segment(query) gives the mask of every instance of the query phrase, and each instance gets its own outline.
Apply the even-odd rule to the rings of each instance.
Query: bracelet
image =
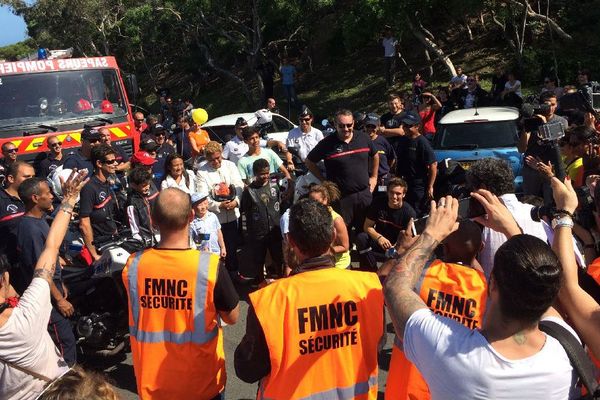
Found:
[[[563,216],[563,217],[553,219],[551,225],[553,229],[565,227],[568,228],[573,228],[574,224],[573,219],[567,216]]]
[[[574,218],[574,214],[566,210],[562,209],[557,209],[555,212],[555,216],[558,215],[565,215],[571,217],[569,218]]]
[[[73,210],[71,209],[61,207],[60,210],[66,214],[70,215],[72,218],[73,214]]]

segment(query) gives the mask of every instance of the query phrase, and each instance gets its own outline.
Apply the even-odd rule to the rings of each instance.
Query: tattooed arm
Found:
[[[400,259],[387,261],[394,264],[385,282],[384,288],[387,307],[395,327],[396,333],[401,339],[404,335],[405,325],[411,315],[418,310],[427,307],[418,294],[414,292],[414,288],[421,274],[425,264],[439,243],[457,228],[458,201],[449,196],[440,200],[444,207],[436,207],[435,201],[431,203],[431,212],[424,232]]]
[[[44,279],[49,283],[52,281],[58,256],[59,249],[66,233],[71,217],[73,209],[78,199],[79,192],[88,180],[84,178],[88,175],[86,170],[78,172],[74,170],[66,182],[63,182],[63,200],[51,226],[44,248],[37,261],[34,272],[33,277],[40,277]]]

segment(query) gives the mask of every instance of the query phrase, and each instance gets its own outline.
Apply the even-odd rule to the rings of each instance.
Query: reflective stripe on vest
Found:
[[[217,336],[218,332],[218,324],[210,331],[205,331],[205,318],[204,305],[206,300],[210,257],[210,253],[204,252],[200,252],[195,288],[194,319],[194,328],[192,332],[188,332],[178,333],[167,330],[163,331],[145,331],[138,329],[139,315],[140,309],[138,291],[138,265],[144,251],[139,251],[135,256],[127,272],[129,284],[129,290],[133,323],[129,328],[130,333],[138,342],[153,343],[168,342],[177,344],[192,343],[203,344],[209,342]]]
[[[378,383],[378,378],[376,375],[371,377],[366,381],[357,383],[349,387],[332,389],[301,398],[300,400],[336,400],[353,398],[360,395],[364,395],[368,393],[370,389]],[[264,397],[264,387],[261,380],[259,391],[259,398],[265,400],[274,400],[272,399],[268,399]]]

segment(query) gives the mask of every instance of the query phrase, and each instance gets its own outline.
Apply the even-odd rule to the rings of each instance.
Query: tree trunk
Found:
[[[428,73],[428,77],[432,77],[434,72],[432,63],[429,51],[428,51],[426,47],[424,50],[425,59],[426,57],[428,67],[427,68]]]
[[[442,63],[446,68],[448,72],[451,76],[455,76],[456,72],[455,68],[451,60],[435,42],[427,37],[425,33],[420,27],[416,27],[412,22],[410,18],[406,18],[406,22],[409,28],[415,37],[424,45],[427,50],[435,55],[436,59]]]

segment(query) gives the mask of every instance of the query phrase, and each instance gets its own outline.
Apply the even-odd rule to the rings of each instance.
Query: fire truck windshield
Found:
[[[120,119],[127,115],[128,107],[122,92],[116,70],[112,69],[90,69],[92,70],[60,71],[44,73],[8,75],[0,76],[0,129],[36,125],[44,125],[57,126],[79,120],[84,121],[97,118],[114,119]]]

